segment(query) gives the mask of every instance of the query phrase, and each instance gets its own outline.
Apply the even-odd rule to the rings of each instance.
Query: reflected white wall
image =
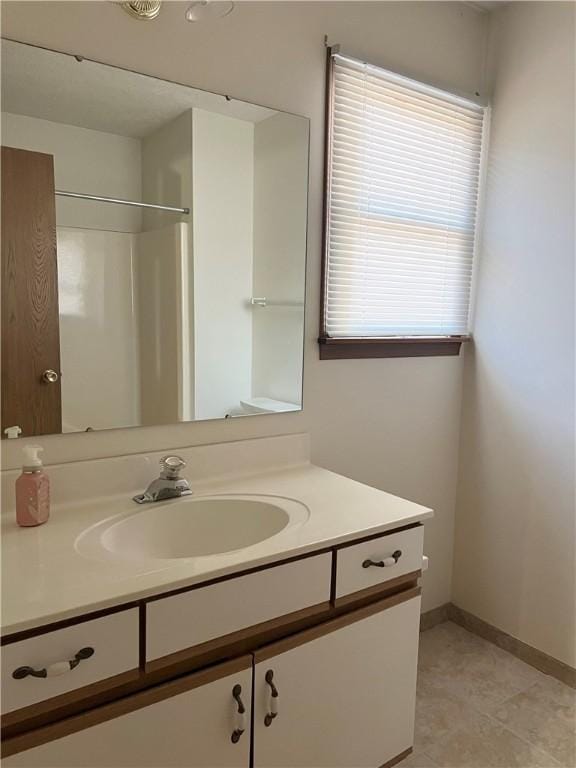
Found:
[[[62,416],[64,432],[111,428],[121,424],[134,427],[140,421],[138,334],[135,298],[133,288],[134,244],[132,234],[58,227],[57,233],[62,389]]]
[[[256,124],[254,130],[254,295],[264,297],[274,302],[265,308],[255,307],[253,317],[253,368],[252,395],[301,404],[303,345],[305,260],[306,246],[307,166],[308,124],[300,118],[293,115],[279,113]],[[287,302],[285,307],[275,303]]]
[[[141,196],[141,141],[137,139],[21,115],[12,114],[3,112],[2,117],[2,144],[9,146],[54,155],[55,189],[134,200],[139,200]],[[142,214],[138,208],[57,197],[56,202],[57,224],[61,226],[127,232],[137,232],[141,230]]]
[[[194,265],[195,361],[195,416],[200,419],[224,417],[245,398],[251,396],[252,362],[252,312],[249,302],[252,295],[254,139],[254,127],[252,123],[201,110],[194,110],[193,131]]]

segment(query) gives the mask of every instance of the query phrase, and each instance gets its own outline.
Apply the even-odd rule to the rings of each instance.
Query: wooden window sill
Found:
[[[461,344],[470,340],[470,336],[453,336],[449,337],[413,337],[367,338],[334,338],[322,337],[318,339],[321,360],[403,357],[444,356],[455,356],[459,355]]]

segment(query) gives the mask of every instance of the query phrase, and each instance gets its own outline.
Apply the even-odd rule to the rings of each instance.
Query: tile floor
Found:
[[[418,688],[414,753],[398,765],[404,768],[549,768],[558,766],[576,768],[576,691],[531,667],[510,654],[448,621],[422,633],[420,641]]]

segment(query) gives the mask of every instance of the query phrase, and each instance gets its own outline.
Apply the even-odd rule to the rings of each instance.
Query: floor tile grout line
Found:
[[[440,683],[435,683],[435,685],[438,689],[458,703],[463,703],[472,708],[479,714],[485,714],[484,710],[480,709],[476,704],[472,704],[467,701],[458,694],[454,694],[451,690]],[[490,707],[498,707],[502,706],[507,702],[520,694],[525,693],[532,687],[538,683],[532,682],[525,688],[521,688],[517,690],[512,694],[496,701],[490,704]]]
[[[528,746],[539,751],[548,758],[550,758],[553,762],[553,767],[559,766],[562,767],[562,764],[558,761],[546,750],[540,746],[533,743],[518,732],[503,723],[497,718],[487,713],[479,713],[482,714],[494,723],[510,733]]]
[[[510,676],[505,678],[513,686],[520,678],[521,685],[511,693],[490,703],[486,709],[482,709],[457,693],[436,678],[434,671],[434,650],[440,660],[437,671],[442,677],[446,670],[442,660],[442,653],[458,653],[459,649],[451,643],[445,643],[439,648],[431,647],[432,655],[428,657],[432,663],[428,669],[423,664],[419,664],[418,672],[423,683],[422,690],[427,683],[449,702],[457,706],[465,704],[474,715],[482,717],[494,727],[536,753],[535,758],[543,758],[546,763],[546,768],[567,768],[564,764],[540,744],[536,743],[524,734],[492,714],[509,704],[517,697],[525,695],[532,691],[537,694],[538,686],[550,681],[557,682],[562,688],[571,689],[553,676],[532,667],[502,648],[497,647],[498,653],[494,654],[492,644],[480,638],[481,644],[472,648],[472,654],[482,654],[485,649],[487,657],[491,659],[493,670],[497,671],[498,665],[502,660],[511,660],[519,662],[510,666]],[[467,725],[459,724],[454,726],[450,725],[438,739],[432,730],[429,744],[415,745],[415,754],[423,756],[436,767],[436,761],[427,750],[438,748],[457,731],[466,731]],[[466,667],[460,676],[464,681],[466,677]],[[549,705],[555,704],[552,698]],[[473,633],[465,632],[473,637]]]
[[[450,694],[450,698],[456,703],[466,703],[475,713],[481,717],[485,717],[504,731],[507,731],[526,745],[533,749],[537,750],[552,761],[550,768],[562,768],[562,764],[553,757],[548,751],[543,749],[542,747],[531,742],[513,729],[509,727],[493,716],[481,710],[476,706],[466,702],[460,697]],[[432,741],[432,746],[441,745],[441,742],[459,730],[465,730],[467,725],[457,724],[443,732],[441,739]],[[416,748],[416,754],[423,754],[434,763],[434,759],[426,752],[426,748],[422,749]],[[441,690],[448,693],[445,688]]]
[[[485,717],[503,731],[510,734],[532,750],[536,750],[543,757],[550,761],[550,768],[562,768],[562,763],[541,746],[534,743],[513,728],[505,724],[495,716],[466,701],[441,684],[433,683],[440,691],[456,704],[465,703],[478,715]],[[525,693],[540,683],[540,679],[532,679],[512,694],[490,705],[492,710],[503,706],[517,696]],[[459,729],[465,729],[466,726],[457,725],[450,728],[442,734],[442,738],[432,742],[431,747],[440,746],[441,742]],[[436,766],[436,762],[424,748],[422,749],[416,748],[416,754],[422,754]],[[504,649],[499,649],[507,657],[516,658]],[[539,671],[539,675],[544,679],[548,678],[556,679]],[[428,672],[432,678],[432,673],[426,670],[420,669],[417,671]]]
[[[553,761],[555,766],[560,766],[564,768],[563,764],[552,755],[548,750],[533,742],[527,737],[505,723],[496,716],[490,713],[486,712],[486,716],[490,719],[499,724],[515,736],[529,745],[539,750]],[[519,694],[515,694],[502,702],[494,706],[499,708],[503,706],[512,699]],[[527,693],[531,688],[535,687],[540,683],[534,682],[531,686],[521,693]],[[547,676],[553,680],[557,680],[551,676]],[[566,685],[560,681],[556,681],[562,685]],[[573,768],[569,766],[568,768]]]
[[[572,768],[572,766],[565,767],[562,763],[558,760],[546,749],[539,745],[534,743],[524,735],[517,731],[512,727],[504,723],[497,718],[490,715],[488,717],[501,725],[524,742],[537,749],[553,760],[555,765],[559,766],[563,766],[563,768]]]

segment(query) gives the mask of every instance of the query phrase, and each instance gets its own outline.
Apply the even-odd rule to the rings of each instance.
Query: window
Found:
[[[327,177],[321,342],[321,358],[458,354],[461,341],[468,337],[470,302],[485,108],[474,102],[336,53],[329,54],[326,169]]]

